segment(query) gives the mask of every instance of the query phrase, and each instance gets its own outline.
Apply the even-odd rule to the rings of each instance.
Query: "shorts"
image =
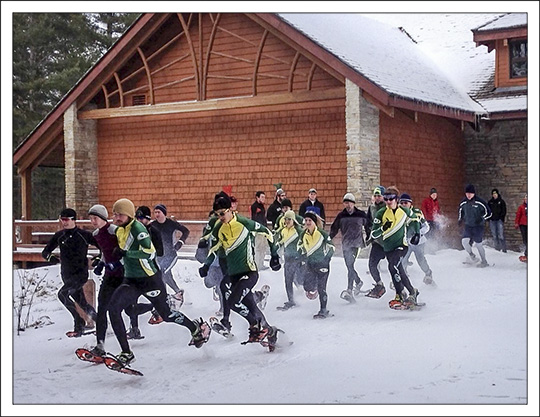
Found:
[[[466,225],[464,229],[463,236],[463,238],[469,238],[473,240],[473,241],[477,243],[481,243],[483,239],[484,229],[484,225],[478,226],[468,226]]]

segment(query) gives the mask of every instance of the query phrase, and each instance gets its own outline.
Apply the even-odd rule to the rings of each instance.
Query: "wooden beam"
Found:
[[[211,33],[208,42],[207,48],[207,52],[204,65],[203,72],[201,79],[201,100],[206,100],[207,83],[210,60],[212,50],[214,41],[216,36],[217,30],[221,17],[221,13],[218,13],[212,27]]]
[[[393,118],[394,118],[394,107],[388,106],[385,105],[378,100],[370,94],[363,90],[362,91],[362,96],[370,103],[389,116]]]
[[[45,153],[48,154],[51,149],[51,147],[58,135],[61,135],[63,128],[63,118],[61,118],[49,128],[41,138],[41,140],[35,143],[33,147],[27,150],[17,164],[19,173],[23,172],[29,169],[32,169],[36,166],[35,161],[39,159],[41,155]]]
[[[137,46],[137,50],[141,58],[146,71],[148,81],[148,85],[150,97],[150,104],[155,104],[154,96],[154,92],[152,78],[151,72],[149,66],[147,62],[144,54],[141,48]],[[121,98],[121,103],[123,103],[123,101]]]
[[[340,98],[345,98],[345,91],[343,87],[340,87],[331,89],[319,91],[308,91],[304,90],[291,93],[286,93],[248,97],[224,99],[215,99],[203,101],[176,103],[159,104],[150,106],[135,106],[126,108],[106,109],[99,109],[84,111],[80,111],[78,114],[79,119],[102,119],[120,117],[126,117],[181,113],[196,112],[239,108],[269,106],[281,104],[329,100]]]
[[[265,30],[262,36],[258,46],[255,60],[254,64],[253,81],[253,96],[257,96],[257,76],[263,49],[267,38],[268,32],[269,34],[268,30]]]
[[[186,35],[186,40],[187,40],[192,59],[193,66],[196,79],[196,94],[197,100],[201,100],[201,74],[199,69],[199,65],[197,63],[197,58],[195,52],[194,46],[189,33],[189,23],[186,23],[181,13],[177,13],[177,16],[182,26],[183,30]],[[188,21],[191,22],[191,17]]]
[[[297,50],[296,53],[292,63],[290,67],[289,73],[288,90],[290,92],[294,91],[293,90],[294,76],[294,72],[296,68],[299,59],[301,55]]]
[[[32,213],[31,206],[32,208],[32,194],[31,169],[27,169],[22,172],[18,173],[21,177],[21,199],[22,209],[21,214],[24,219],[31,219]]]
[[[114,75],[113,73],[115,79],[118,86],[118,91],[120,99],[120,107],[124,107],[124,94],[121,81],[119,77],[117,72],[115,70]]]

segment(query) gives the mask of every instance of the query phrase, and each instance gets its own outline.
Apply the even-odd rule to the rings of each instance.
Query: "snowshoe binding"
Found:
[[[283,306],[277,306],[276,309],[281,311],[285,311],[290,309],[296,306],[296,303],[288,301],[286,302],[285,302]]]
[[[343,290],[340,295],[340,299],[341,298],[348,302],[352,304],[356,303],[356,301],[352,293],[352,290]]]
[[[208,341],[210,336],[211,330],[210,325],[201,318],[197,321],[195,323],[197,327],[195,331],[192,334],[192,338],[188,345],[190,346],[194,346],[197,348],[203,347],[201,346]]]
[[[257,306],[258,306],[260,310],[264,310],[266,306],[268,300],[268,296],[270,291],[270,286],[266,284],[262,286],[260,291],[255,291],[258,300],[257,302]]]
[[[364,296],[377,299],[382,297],[385,294],[386,290],[382,282],[375,284],[374,287]]]
[[[231,327],[229,322],[225,323],[217,318],[217,317],[214,316],[209,318],[209,324],[212,330],[217,333],[226,338],[231,338],[235,336],[231,333]]]
[[[269,327],[261,327],[260,323],[258,323],[249,327],[249,336],[248,340],[241,343],[243,345],[250,343],[259,343],[264,340],[267,336],[269,332]]]
[[[109,353],[104,357],[104,362],[107,368],[124,374],[135,376],[144,376],[141,372],[130,367],[130,363],[134,362],[135,358],[133,352],[121,352],[117,357]]]
[[[98,364],[100,363],[104,363],[104,359],[106,355],[105,351],[97,346],[90,350],[84,348],[80,348],[75,351],[76,356],[83,361],[90,362]]]

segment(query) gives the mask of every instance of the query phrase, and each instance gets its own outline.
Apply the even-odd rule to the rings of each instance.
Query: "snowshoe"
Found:
[[[380,283],[376,284],[365,296],[367,297],[374,298],[380,298],[385,294],[386,290],[381,281]]]
[[[197,323],[196,321],[197,328],[193,334],[192,332],[192,338],[188,345],[190,346],[194,346],[199,349],[205,343],[209,340],[211,329],[208,323],[204,321],[201,317]]]
[[[479,260],[476,255],[471,253],[472,254],[469,254],[463,263],[463,264],[468,265],[473,265],[480,261]]]
[[[83,331],[85,330],[72,330],[74,331],[70,331],[66,332],[66,336],[70,338],[79,337],[87,335],[91,335],[96,333],[95,330]]]
[[[365,293],[364,294],[368,292],[368,290],[362,290],[363,284],[364,284],[363,281],[360,280],[357,284],[356,282],[353,291],[354,296],[357,296],[363,293]]]
[[[389,302],[389,306],[391,309],[400,310],[405,310],[409,308],[404,304],[404,298],[401,294],[396,294],[395,298]]]
[[[341,298],[352,304],[355,303],[356,303],[356,301],[352,293],[352,290],[343,290],[340,295],[340,299]]]
[[[261,327],[259,322],[257,324],[250,326],[249,331],[249,336],[248,340],[241,343],[243,345],[250,343],[255,343],[263,341],[267,336],[269,331],[269,327]]]
[[[89,350],[85,348],[80,348],[75,351],[76,355],[80,360],[94,363],[98,364],[100,363],[104,363],[104,359],[106,355],[105,351],[96,346],[93,349]]]
[[[408,307],[417,303],[417,298],[419,294],[419,293],[418,289],[414,288],[414,292],[407,297],[403,302],[404,305]]]
[[[220,321],[216,316],[215,318],[214,316],[209,318],[209,322],[211,329],[212,330],[217,333],[226,338],[231,338],[235,336],[231,333],[231,331],[230,324],[228,328],[222,321]]]
[[[526,263],[527,263],[528,259],[527,261],[527,256],[520,256],[519,259],[519,261]]]
[[[296,306],[297,305],[293,302],[288,301],[286,302],[285,302],[283,306],[277,306],[276,309],[281,311],[285,311],[292,308]]]
[[[167,304],[169,305],[170,309],[176,311],[180,311],[181,308],[184,302],[184,290],[182,289],[177,292],[177,293],[173,295],[169,294],[167,296]]]
[[[121,352],[117,357],[109,353],[104,357],[104,362],[107,368],[121,373],[134,376],[144,376],[140,371],[134,369],[129,366],[135,359],[135,358],[132,352]]]
[[[281,330],[274,326],[270,326],[266,340],[263,340],[259,343],[264,347],[268,347],[269,351],[269,352],[273,352],[276,348],[277,341],[278,337],[278,332],[284,332]]]
[[[323,319],[334,316],[328,311],[330,310],[323,309],[325,310],[320,310],[320,311],[312,317],[315,319]]]
[[[264,310],[266,306],[268,300],[268,296],[270,291],[270,286],[266,284],[262,286],[260,291],[256,291],[259,297],[258,296],[259,300],[257,303],[257,307],[258,306],[260,310]]]

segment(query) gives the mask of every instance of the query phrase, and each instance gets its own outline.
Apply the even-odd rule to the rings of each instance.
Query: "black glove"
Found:
[[[208,244],[208,240],[202,239],[200,241],[199,239],[198,246],[196,246],[200,249],[202,249],[207,248]]]
[[[420,239],[420,235],[419,233],[415,233],[411,238],[410,243],[413,245],[418,245]]]
[[[382,229],[384,231],[388,230],[392,226],[392,222],[390,221],[388,221],[383,224]]]
[[[47,260],[53,265],[60,263],[60,259],[55,255],[51,254],[48,258]]]
[[[93,271],[97,276],[101,275],[105,266],[105,263],[101,261],[99,261],[95,266]]]
[[[91,266],[95,268],[101,261],[101,260],[100,256],[95,256],[91,258]]]
[[[124,257],[126,255],[127,251],[122,249],[119,247],[115,247],[113,251],[113,256],[118,257]]]
[[[281,269],[281,265],[279,261],[279,256],[277,255],[273,255],[272,257],[271,255],[270,264],[269,262],[270,268],[274,271],[278,271]]]
[[[182,247],[184,243],[182,240],[178,240],[175,244],[174,247],[175,251],[181,250],[179,249]]]
[[[203,266],[199,268],[199,273],[200,277],[204,278],[205,277],[208,275],[209,267],[210,266],[204,265]]]
[[[118,268],[122,266],[122,263],[119,261],[115,261],[117,262],[113,262],[105,264],[105,266],[108,270],[113,271]]]

